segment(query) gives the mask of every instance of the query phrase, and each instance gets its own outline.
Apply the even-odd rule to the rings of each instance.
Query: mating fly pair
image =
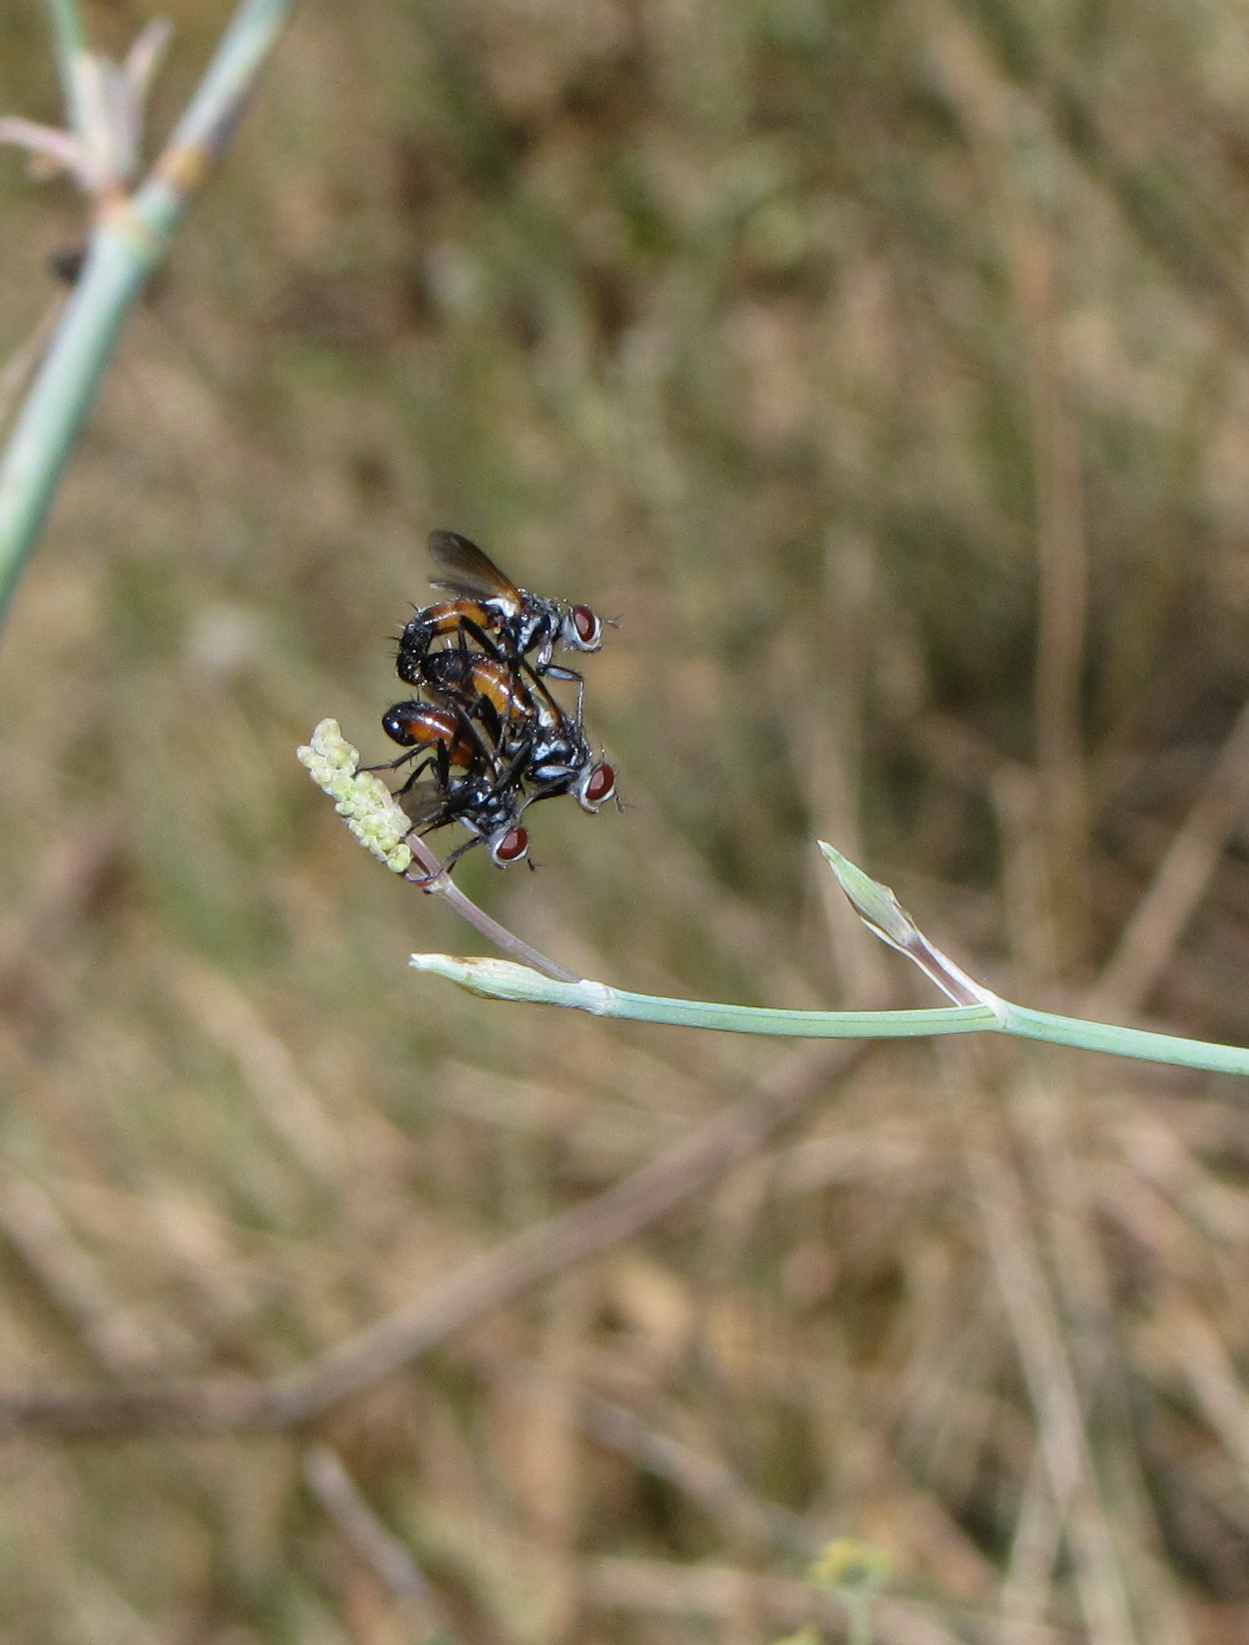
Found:
[[[444,872],[477,843],[485,843],[495,866],[506,866],[527,856],[529,834],[520,819],[531,804],[570,793],[591,813],[615,794],[614,769],[603,760],[595,761],[583,727],[584,682],[578,672],[553,662],[556,649],[592,652],[601,648],[604,622],[588,607],[540,597],[513,584],[473,542],[453,532],[434,531],[428,546],[441,574],[432,584],[452,597],[416,611],[398,639],[397,673],[425,695],[394,705],[382,719],[384,732],[406,750],[390,767],[417,762],[396,796],[415,828],[424,835],[457,821],[471,834],[441,865]],[[576,713],[568,715],[550,691],[547,680],[576,682]]]

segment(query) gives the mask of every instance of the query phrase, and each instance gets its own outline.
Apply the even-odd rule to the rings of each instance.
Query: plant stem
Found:
[[[1,618],[50,506],[75,438],[91,404],[122,323],[156,256],[133,242],[126,242],[105,223],[94,234],[82,277],[66,305],[60,328],[16,423],[0,468],[0,614]]]
[[[979,1032],[996,1026],[996,1020],[987,1006],[955,1007],[897,1011],[823,1012],[754,1007],[636,994],[588,982],[571,986],[595,989],[595,995],[584,1004],[570,999],[566,1002],[603,1016],[682,1027],[776,1037],[825,1038],[895,1038]]]
[[[587,1011],[594,1015],[673,1026],[768,1036],[819,1039],[908,1037],[983,1031],[997,1025],[997,1018],[987,1005],[899,1011],[827,1012],[751,1007],[631,993],[588,980],[568,982],[542,975],[509,961],[434,954],[412,954],[412,968],[437,974],[476,994],[490,998],[560,1006]]]
[[[1004,1009],[1001,1032],[1078,1049],[1177,1066],[1230,1074],[1249,1075],[1249,1049],[1124,1027],[1034,1010],[1002,1000],[998,1002]]]
[[[68,125],[78,138],[85,137],[86,123],[81,97],[81,87],[78,70],[87,49],[77,0],[46,0],[53,30],[54,42]]]
[[[575,975],[542,953],[495,920],[469,898],[451,879],[449,874],[442,874],[439,859],[418,835],[414,833],[407,840],[414,857],[427,876],[433,876],[432,883],[424,887],[427,893],[442,896],[446,905],[505,953],[509,954],[522,968],[531,968],[550,978],[573,984],[577,982]]]
[[[151,176],[131,199],[111,198],[101,205],[83,274],[16,424],[0,465],[0,621],[42,527],[70,452],[87,416],[124,318],[164,255],[174,231],[232,131],[257,72],[294,8],[294,0],[242,0],[190,105]],[[51,0],[62,69],[81,34],[72,0]]]
[[[812,1039],[843,1038],[897,1038],[993,1031],[1089,1051],[1223,1073],[1249,1075],[1249,1049],[1193,1040],[1036,1011],[998,999],[995,1008],[985,1005],[923,1010],[846,1012],[794,1011],[660,997],[628,992],[587,980],[567,984],[505,961],[428,954],[411,956],[413,968],[438,974],[480,996],[580,1009],[599,1016],[705,1030]]]

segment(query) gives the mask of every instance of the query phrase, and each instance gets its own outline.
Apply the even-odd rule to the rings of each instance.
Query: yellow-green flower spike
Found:
[[[309,745],[300,746],[296,754],[320,788],[332,798],[354,836],[393,872],[404,873],[412,862],[412,850],[404,841],[411,824],[381,779],[373,773],[359,773],[359,751],[343,737],[337,720],[325,719],[316,726]]]

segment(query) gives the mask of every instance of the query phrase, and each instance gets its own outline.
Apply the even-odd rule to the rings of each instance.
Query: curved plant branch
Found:
[[[822,854],[867,930],[913,962],[954,1005],[937,1009],[835,1012],[784,1010],[638,994],[574,976],[482,913],[444,877],[434,888],[447,893],[458,911],[512,958],[505,960],[431,953],[411,955],[412,968],[443,977],[480,996],[499,1000],[566,1007],[598,1016],[704,1030],[805,1039],[875,1039],[994,1032],[1128,1058],[1230,1074],[1249,1075],[1249,1049],[1139,1030],[1026,1008],[1003,999],[964,970],[922,932],[888,887],[874,880],[827,843],[819,842]],[[424,844],[408,833],[406,817],[376,775],[358,772],[359,754],[341,735],[336,721],[322,721],[299,757],[322,788],[334,798],[358,839],[397,872],[405,872],[415,851],[425,852]],[[431,859],[421,856],[428,874]]]
[[[50,0],[71,129],[61,132],[15,117],[0,121],[0,140],[25,148],[71,174],[93,201],[94,221],[83,272],[15,424],[0,466],[0,617],[4,612],[50,508],[63,469],[91,406],[124,319],[167,250],[178,225],[224,149],[258,73],[294,9],[294,0],[242,0],[189,107],[147,179],[131,192],[131,180],[138,170],[144,98],[169,31],[165,23],[150,24],[120,66],[86,51],[72,0]]]
[[[508,961],[433,954],[413,954],[412,968],[445,977],[473,993],[489,998],[562,1006],[605,1017],[748,1034],[805,1038],[890,1038],[983,1032],[994,1032],[1123,1057],[1230,1074],[1249,1075],[1249,1049],[1138,1030],[1026,1008],[1000,998],[961,969],[919,930],[889,888],[875,881],[822,841],[820,849],[867,928],[918,966],[957,1005],[946,1009],[860,1012],[787,1011],[635,994],[585,979],[572,983],[536,974]]]

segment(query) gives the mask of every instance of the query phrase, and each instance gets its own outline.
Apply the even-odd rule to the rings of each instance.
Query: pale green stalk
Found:
[[[86,48],[77,0],[47,0],[53,31],[58,68],[69,126],[80,139],[85,134],[85,113],[82,103],[78,68]]]
[[[999,1031],[1012,1035],[1090,1051],[1171,1065],[1231,1074],[1249,1075],[1249,1049],[1118,1026],[1041,1011],[1001,1001],[1004,1013]]]
[[[1249,1075],[1249,1049],[1136,1030],[1022,1007],[1000,998],[960,968],[919,931],[888,888],[874,881],[828,846],[820,847],[862,920],[874,934],[912,959],[938,987],[962,1003],[944,1009],[854,1012],[793,1011],[678,999],[632,993],[587,980],[564,982],[508,961],[432,954],[412,955],[413,968],[445,977],[469,991],[487,997],[580,1009],[596,1016],[706,1030],[798,1038],[890,1038],[993,1032],[1096,1052],[1221,1073]]]
[[[295,0],[242,0],[192,102],[148,180],[130,197],[118,187],[102,193],[84,270],[15,426],[0,465],[0,618],[4,612],[48,512],[66,462],[90,408],[122,322],[165,253],[174,232],[230,134],[261,65],[293,11]],[[71,88],[82,83],[74,65],[84,63],[76,11],[69,0],[51,0],[63,75],[68,73],[71,122],[82,118]],[[75,133],[86,142],[91,134]]]
[[[990,1008],[979,1006],[896,1011],[826,1012],[751,1007],[632,993],[586,979],[569,982],[546,976],[510,961],[439,954],[413,954],[409,961],[414,969],[439,975],[480,996],[509,1001],[543,1004],[581,1010],[597,1016],[690,1028],[777,1037],[816,1038],[911,1037],[917,1035],[970,1033],[994,1028],[998,1021]]]
[[[15,425],[0,467],[0,618],[4,614],[26,560],[34,546],[75,439],[91,405],[120,327],[157,259],[156,249],[125,242],[109,225],[102,225],[93,237],[84,273],[68,302],[57,333]]]

